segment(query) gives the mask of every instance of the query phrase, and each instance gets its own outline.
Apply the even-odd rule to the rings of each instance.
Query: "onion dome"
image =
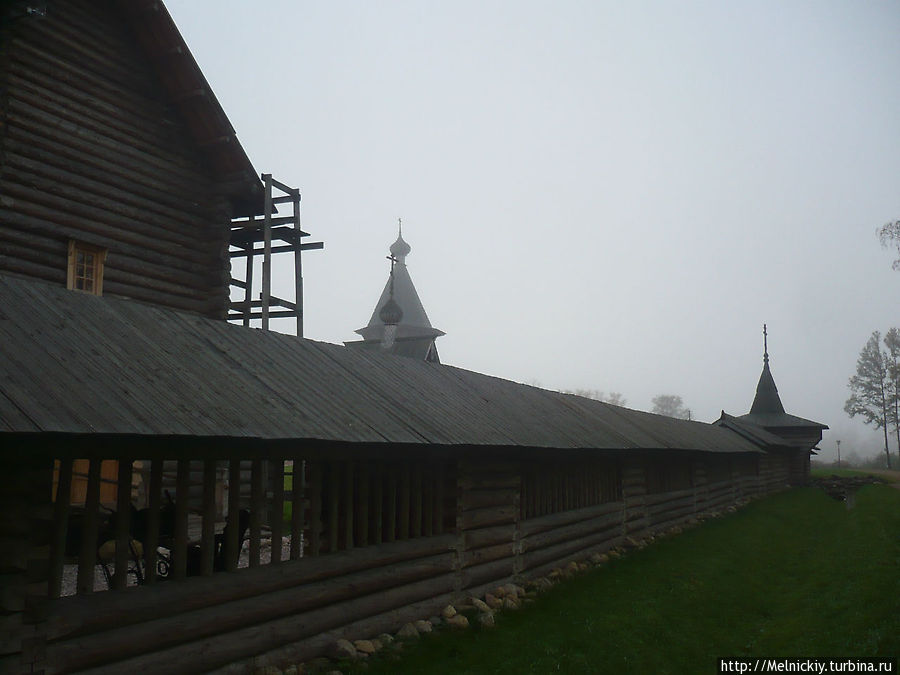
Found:
[[[403,317],[403,311],[396,301],[391,296],[379,311],[379,317],[385,325],[395,325],[399,324]]]
[[[402,238],[402,234],[400,234],[395,242],[390,247],[390,252],[393,257],[401,261],[411,252],[411,248],[407,242]]]

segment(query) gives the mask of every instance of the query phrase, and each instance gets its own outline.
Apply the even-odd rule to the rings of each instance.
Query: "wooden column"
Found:
[[[280,459],[270,462],[270,468],[273,491],[272,499],[270,503],[270,515],[269,519],[271,531],[271,564],[277,564],[281,562],[282,556],[282,543],[284,495],[284,459]]]
[[[306,463],[298,457],[293,458],[292,478],[291,501],[292,509],[291,514],[290,559],[295,560],[300,558],[302,554],[301,548],[303,527],[304,522],[308,522],[306,494],[308,494],[306,483]]]
[[[322,516],[322,482],[323,478],[320,461],[314,461],[308,465],[309,469],[309,490],[308,490],[310,505],[309,527],[310,537],[309,554],[315,556],[320,555],[321,551]]]
[[[93,592],[94,580],[94,570],[97,562],[98,532],[99,516],[98,511],[100,492],[101,459],[92,459],[89,463],[87,488],[85,503],[85,512],[82,527],[82,537],[78,568],[77,587],[77,594],[88,594]]]

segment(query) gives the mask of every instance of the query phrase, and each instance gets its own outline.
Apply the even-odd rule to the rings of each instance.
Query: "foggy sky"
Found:
[[[402,216],[411,276],[433,324],[448,334],[437,342],[444,363],[552,389],[587,388],[623,392],[629,407],[648,410],[657,393],[680,394],[697,420],[748,412],[762,365],[762,323],[768,323],[772,372],[787,411],[831,426],[820,446],[827,461],[841,438],[843,453],[878,450],[879,434],[842,413],[858,354],[872,330],[900,326],[900,277],[874,235],[877,227],[900,216],[900,5],[892,1],[599,2],[395,1],[258,2],[169,0],[165,2],[256,168],[302,190],[304,227],[326,250],[304,254],[306,337],[340,344],[367,322],[388,274],[387,251]],[[276,260],[274,295],[292,298],[291,256]]]

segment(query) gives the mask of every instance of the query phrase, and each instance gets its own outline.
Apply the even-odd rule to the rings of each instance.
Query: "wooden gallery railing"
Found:
[[[57,461],[49,592],[56,601],[45,625],[46,673],[98,668],[98,672],[157,671],[201,672],[274,650],[286,658],[304,659],[342,634],[351,635],[394,629],[398,620],[417,618],[448,603],[455,588],[455,477],[452,465],[441,461],[309,461],[296,457],[279,460],[180,460],[175,463],[174,492],[164,486],[164,474],[174,465],[160,460],[146,462],[146,508],[134,508],[132,462],[119,461],[116,508],[110,513],[99,501],[102,461],[90,460],[84,506],[71,506],[72,460]],[[217,519],[217,498],[225,492],[225,520]],[[191,489],[191,475],[203,477],[201,493]]]
[[[130,460],[116,462],[115,509],[102,505],[100,496],[104,464],[96,458],[76,466],[75,459],[58,459],[55,475],[33,463],[18,485],[0,486],[0,503],[31,519],[28,531],[8,517],[0,522],[0,538],[23,548],[23,562],[6,552],[6,569],[15,565],[27,595],[24,605],[0,599],[12,613],[3,626],[16,628],[0,646],[0,670],[16,661],[49,674],[91,669],[99,673],[228,671],[229,664],[262,665],[308,660],[340,637],[357,638],[395,629],[405,622],[435,614],[446,604],[515,579],[534,577],[564,563],[674,526],[695,516],[786,485],[788,460],[775,457],[727,457],[696,453],[599,453],[578,456],[547,452],[516,460],[476,453],[458,458],[424,459],[421,452],[406,458],[321,460],[297,456],[140,462],[140,481]],[[87,475],[83,499],[71,499],[78,472]],[[40,551],[50,551],[45,564],[31,564]],[[48,546],[40,543],[45,511]],[[22,471],[20,464],[9,464],[8,472]],[[55,495],[42,505],[38,494]]]

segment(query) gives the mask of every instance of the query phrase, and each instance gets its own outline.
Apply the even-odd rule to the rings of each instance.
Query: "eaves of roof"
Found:
[[[731,431],[706,424],[676,420],[525,385],[453,367],[247,328],[124,299],[86,295],[43,282],[0,276],[0,432],[145,435],[337,441],[358,444],[408,444],[460,447],[486,446],[558,449],[659,450],[694,450],[704,452],[759,452],[757,446]]]

